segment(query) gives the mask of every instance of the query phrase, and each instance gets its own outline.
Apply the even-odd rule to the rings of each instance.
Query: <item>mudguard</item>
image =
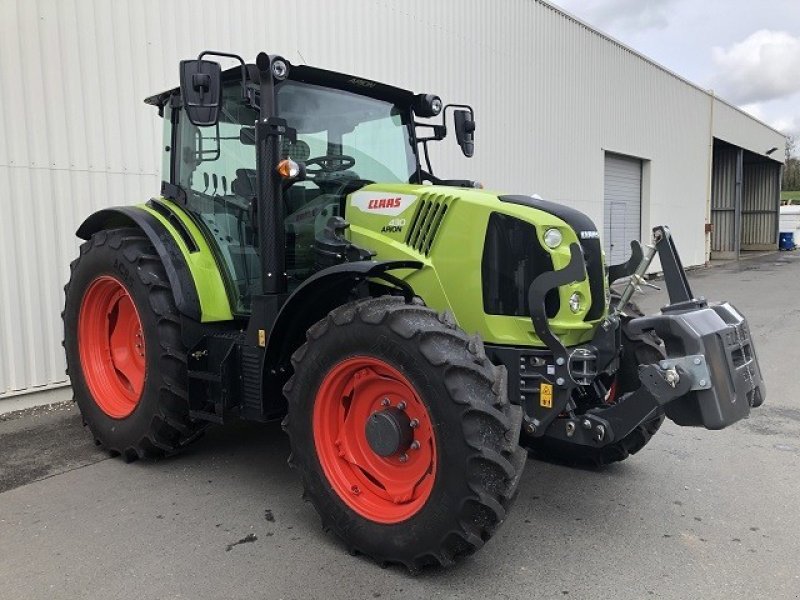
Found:
[[[81,224],[75,234],[85,241],[100,230],[121,227],[137,227],[145,234],[153,245],[165,268],[178,310],[184,315],[199,322],[231,321],[233,317],[222,276],[207,244],[196,226],[188,222],[188,218],[167,202],[154,200],[148,205],[115,207],[101,210],[91,215]]]
[[[369,260],[343,263],[323,269],[307,279],[291,294],[279,311],[268,340],[265,357],[267,365],[286,365],[292,351],[301,345],[307,329],[328,314],[331,310],[347,301],[353,288],[360,282],[366,279],[379,279],[399,289],[409,300],[413,293],[411,287],[401,279],[391,275],[388,271],[402,269],[418,269],[423,266],[422,262],[406,260],[384,261],[373,261]]]

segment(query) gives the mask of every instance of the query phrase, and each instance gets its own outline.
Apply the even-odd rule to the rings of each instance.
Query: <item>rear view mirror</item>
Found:
[[[474,153],[474,140],[475,122],[471,110],[459,110],[454,110],[454,118],[456,135],[458,143],[462,150],[463,154],[467,157],[472,157]]]
[[[221,103],[221,66],[217,62],[202,60],[185,60],[180,62],[180,89],[184,107],[191,123],[197,126],[209,126],[217,124]]]

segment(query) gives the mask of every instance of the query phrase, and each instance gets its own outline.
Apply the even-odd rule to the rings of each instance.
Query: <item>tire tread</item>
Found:
[[[79,257],[70,264],[71,277],[64,290],[67,295],[72,293],[73,274],[82,262],[90,253],[107,244],[138,278],[140,283],[148,290],[148,306],[137,306],[137,310],[150,310],[157,316],[156,322],[158,346],[153,350],[159,353],[158,370],[161,383],[158,393],[157,409],[151,417],[149,428],[136,442],[122,447],[103,436],[91,419],[84,418],[95,439],[100,440],[110,453],[122,456],[127,463],[140,458],[155,458],[174,453],[199,436],[207,424],[193,421],[189,416],[188,394],[185,386],[178,383],[186,380],[187,351],[181,339],[180,319],[165,270],[152,245],[144,233],[137,229],[126,228],[99,231],[81,245]],[[70,323],[64,320],[65,335],[75,335],[76,323]]]
[[[496,367],[487,359],[481,340],[458,329],[451,314],[437,312],[417,302],[408,304],[393,295],[356,301],[340,306],[308,330],[307,341],[291,356],[295,372],[284,387],[290,409],[282,425],[289,435],[293,451],[289,464],[300,471],[305,496],[311,499],[321,516],[323,529],[331,529],[344,539],[351,551],[370,555],[377,563],[400,563],[413,573],[429,565],[450,566],[457,560],[476,551],[497,531],[513,502],[527,454],[517,444],[523,413],[508,403],[504,367]],[[440,400],[451,403],[462,416],[462,432],[470,452],[464,464],[472,493],[461,502],[461,510],[447,526],[443,526],[436,547],[420,549],[414,556],[388,556],[350,545],[347,538],[316,498],[314,481],[297,460],[298,444],[307,444],[302,427],[295,424],[291,407],[297,403],[295,380],[309,358],[308,346],[356,321],[367,326],[387,328],[397,336],[397,343],[406,343],[420,347],[420,354],[435,372],[440,372],[449,396]]]

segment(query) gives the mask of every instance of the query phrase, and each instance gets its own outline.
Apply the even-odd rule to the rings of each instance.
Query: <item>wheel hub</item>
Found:
[[[82,299],[78,320],[78,341],[81,365],[84,378],[94,401],[105,414],[113,418],[121,419],[130,415],[138,405],[144,389],[146,366],[146,350],[141,321],[134,302],[129,292],[122,282],[110,275],[102,275],[90,283]]]
[[[372,451],[382,457],[388,457],[403,452],[408,449],[413,441],[413,431],[410,417],[403,411],[395,407],[391,407],[372,414],[367,421],[365,428],[365,436]]]
[[[425,404],[408,378],[394,367],[375,357],[355,356],[343,360],[332,367],[320,384],[315,401],[313,415],[314,442],[320,464],[331,486],[340,499],[358,514],[374,522],[388,524],[401,522],[419,512],[429,499],[436,476],[436,443],[432,419]]]

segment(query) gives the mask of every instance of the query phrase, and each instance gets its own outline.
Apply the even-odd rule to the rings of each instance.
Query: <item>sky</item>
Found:
[[[597,29],[613,37],[705,89],[711,89],[718,95],[785,133],[800,138],[800,0],[549,0],[555,4]]]

